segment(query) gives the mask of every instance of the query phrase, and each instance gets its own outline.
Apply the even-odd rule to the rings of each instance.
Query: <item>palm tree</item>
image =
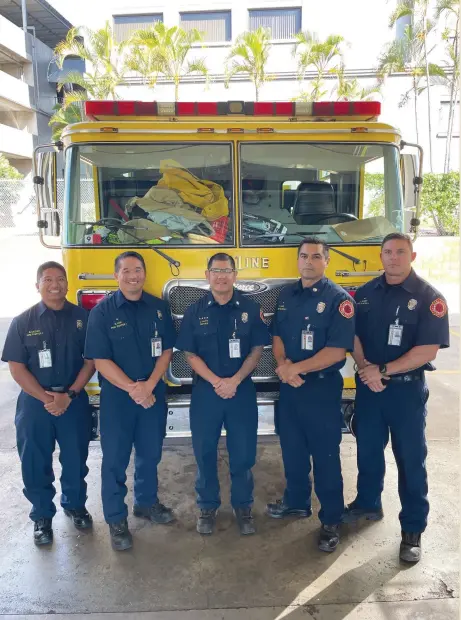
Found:
[[[430,0],[399,0],[399,1],[389,20],[389,26],[393,28],[398,19],[405,17],[411,17],[412,24],[421,39],[425,72],[428,113],[429,153],[430,170],[433,171],[432,144],[431,98],[430,84],[431,86],[429,57],[430,53],[427,43],[428,37],[435,24],[428,19],[428,13]]]
[[[304,79],[307,69],[312,66],[316,70],[317,74],[311,83],[311,88],[310,92],[301,92],[298,99],[309,101],[314,101],[322,99],[327,92],[324,88],[324,78],[326,74],[332,72],[339,67],[342,62],[343,55],[342,46],[345,40],[341,35],[329,35],[324,41],[320,41],[314,33],[307,31],[296,34],[295,39],[296,43],[293,53],[298,58],[298,71],[300,80]],[[340,64],[336,65],[337,60]]]
[[[260,88],[265,83],[273,79],[266,73],[266,67],[268,62],[271,46],[271,34],[269,29],[261,27],[253,31],[245,32],[238,36],[226,60],[226,78],[225,85],[227,89],[231,79],[236,75],[242,73],[248,75],[255,87],[255,100],[259,101]]]
[[[66,126],[83,121],[83,101],[87,100],[87,93],[77,91],[72,93],[66,93],[62,105],[60,104],[53,107],[55,111],[50,120],[49,125],[52,129],[52,139],[55,143],[61,140],[62,132]]]
[[[444,172],[448,173],[450,169],[451,145],[452,140],[455,111],[458,99],[460,87],[459,81],[460,77],[459,38],[459,21],[460,17],[458,0],[438,0],[435,14],[437,21],[443,16],[453,20],[453,28],[446,27],[442,34],[442,38],[445,42],[445,49],[448,60],[443,64],[447,65],[445,78],[440,78],[440,83],[444,84],[449,91],[450,95],[446,148],[444,166]]]
[[[67,56],[76,56],[84,60],[91,69],[83,73],[69,72],[61,81],[59,85],[60,89],[66,83],[74,83],[87,90],[90,99],[117,99],[116,88],[124,79],[122,55],[125,43],[118,44],[115,40],[109,22],[106,22],[105,26],[98,30],[94,31],[86,27],[71,28],[67,34],[66,38],[58,44],[54,50],[57,64],[62,68],[64,60]]]
[[[379,59],[378,76],[382,82],[386,77],[396,73],[406,73],[410,75],[412,80],[412,87],[402,95],[399,105],[401,107],[407,104],[411,96],[413,97],[415,116],[415,125],[417,142],[419,139],[418,104],[418,98],[427,89],[426,70],[424,55],[423,39],[420,31],[409,24],[405,29],[402,39],[396,40],[389,44]],[[445,74],[442,68],[431,62],[428,69],[429,76],[444,76]]]
[[[202,36],[196,28],[188,31],[176,26],[169,28],[159,21],[153,27],[136,31],[130,39],[129,44],[134,46],[132,52],[128,57],[128,63],[131,63],[131,68],[140,73],[150,86],[154,85],[159,74],[164,75],[166,79],[173,81],[175,92],[175,101],[179,100],[179,86],[184,77],[193,73],[200,73],[208,79],[208,70],[204,58],[196,58],[187,62],[187,57],[194,44],[202,41]],[[137,62],[144,53],[146,56],[144,64]]]
[[[381,94],[382,83],[377,83],[367,87],[362,86],[356,78],[348,80],[345,74],[345,67],[343,63],[341,66],[333,71],[336,75],[338,79],[338,83],[334,90],[338,101],[370,101],[376,98],[372,95]]]

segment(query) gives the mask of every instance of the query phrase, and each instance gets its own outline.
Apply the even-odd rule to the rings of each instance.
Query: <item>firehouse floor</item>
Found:
[[[32,525],[28,518],[29,506],[22,494],[20,467],[16,450],[13,420],[17,388],[12,381],[6,364],[0,364],[0,619],[63,618],[101,620],[339,620],[407,619],[444,620],[458,619],[459,569],[458,405],[459,401],[459,315],[454,315],[451,322],[452,347],[438,354],[437,371],[429,374],[430,397],[427,431],[429,453],[428,464],[431,509],[429,526],[423,537],[423,558],[417,566],[406,567],[398,562],[400,535],[398,516],[397,472],[391,449],[387,449],[387,473],[383,500],[385,519],[379,523],[343,526],[341,544],[336,554],[326,555],[316,549],[318,503],[314,495],[314,515],[311,519],[275,521],[264,516],[265,502],[282,494],[284,483],[280,449],[276,438],[260,438],[255,476],[255,510],[258,532],[254,537],[240,537],[229,506],[228,460],[224,444],[220,447],[219,464],[223,503],[214,536],[203,539],[195,532],[194,461],[189,439],[167,443],[159,470],[161,500],[174,509],[179,520],[171,526],[155,526],[130,516],[130,527],[134,537],[134,549],[121,553],[112,552],[100,502],[100,445],[90,445],[87,506],[94,518],[94,531],[79,534],[60,509],[54,520],[54,544],[48,549],[34,547],[32,540]],[[354,438],[346,435],[341,446],[346,501],[353,500],[356,476],[356,447]],[[132,465],[129,471],[129,503],[131,507]],[[59,462],[56,456],[55,471],[59,478]],[[7,327],[0,323],[1,334]]]

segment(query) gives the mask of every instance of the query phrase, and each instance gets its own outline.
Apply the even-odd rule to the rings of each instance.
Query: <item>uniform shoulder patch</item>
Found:
[[[431,313],[435,316],[439,318],[443,318],[447,313],[448,310],[446,302],[441,298],[437,298],[431,303],[430,308]]]
[[[355,314],[354,307],[353,303],[349,300],[343,300],[339,306],[339,311],[341,315],[348,319],[352,318]]]

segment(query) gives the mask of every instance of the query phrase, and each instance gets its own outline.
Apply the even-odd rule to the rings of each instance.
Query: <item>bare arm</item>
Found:
[[[352,352],[352,356],[354,360],[357,365],[358,369],[362,369],[366,364],[366,362],[363,349],[362,344],[358,336],[355,336],[354,343],[354,351]]]
[[[199,356],[194,353],[189,352],[185,350],[185,356],[187,361],[195,373],[205,380],[215,386],[221,379],[211,371],[205,363]]]
[[[96,370],[102,374],[104,378],[117,387],[129,393],[132,389],[132,381],[112,360],[106,359],[94,359]]]
[[[278,367],[286,361],[286,357],[284,345],[282,339],[278,336],[273,336],[273,340],[272,347],[273,355],[275,359]]]
[[[428,362],[433,361],[436,357],[439,349],[439,345],[422,345],[420,346],[416,346],[396,360],[392,361],[387,364],[387,370],[386,374],[389,375],[404,373],[424,366]]]
[[[346,355],[346,349],[333,347],[325,347],[310,358],[293,364],[293,371],[298,374],[302,374],[320,371],[328,367],[345,359]]]
[[[93,375],[95,371],[95,365],[93,360],[89,360],[85,359],[84,364],[82,368],[78,374],[75,380],[69,389],[74,391],[78,393],[83,390],[86,385]]]
[[[16,383],[22,388],[22,390],[31,396],[41,401],[45,404],[53,402],[53,397],[48,395],[45,391],[43,387],[39,384],[37,380],[27,368],[25,364],[17,362],[8,362],[11,375]]]
[[[154,390],[158,383],[164,375],[172,359],[173,349],[166,349],[162,354],[157,360],[153,371],[147,382],[149,385],[149,389]]]
[[[233,378],[240,383],[248,376],[253,372],[260,360],[263,352],[264,348],[263,346],[257,346],[252,348],[250,354],[246,358],[243,363],[241,367],[234,376]]]

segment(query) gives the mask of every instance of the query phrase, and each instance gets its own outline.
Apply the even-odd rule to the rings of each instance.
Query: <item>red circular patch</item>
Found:
[[[339,306],[339,311],[341,315],[348,319],[353,317],[354,315],[354,306],[352,302],[348,300],[344,300]]]
[[[430,310],[432,314],[439,318],[443,318],[447,313],[447,311],[448,311],[446,302],[442,299],[441,298],[437,298],[431,303]]]

